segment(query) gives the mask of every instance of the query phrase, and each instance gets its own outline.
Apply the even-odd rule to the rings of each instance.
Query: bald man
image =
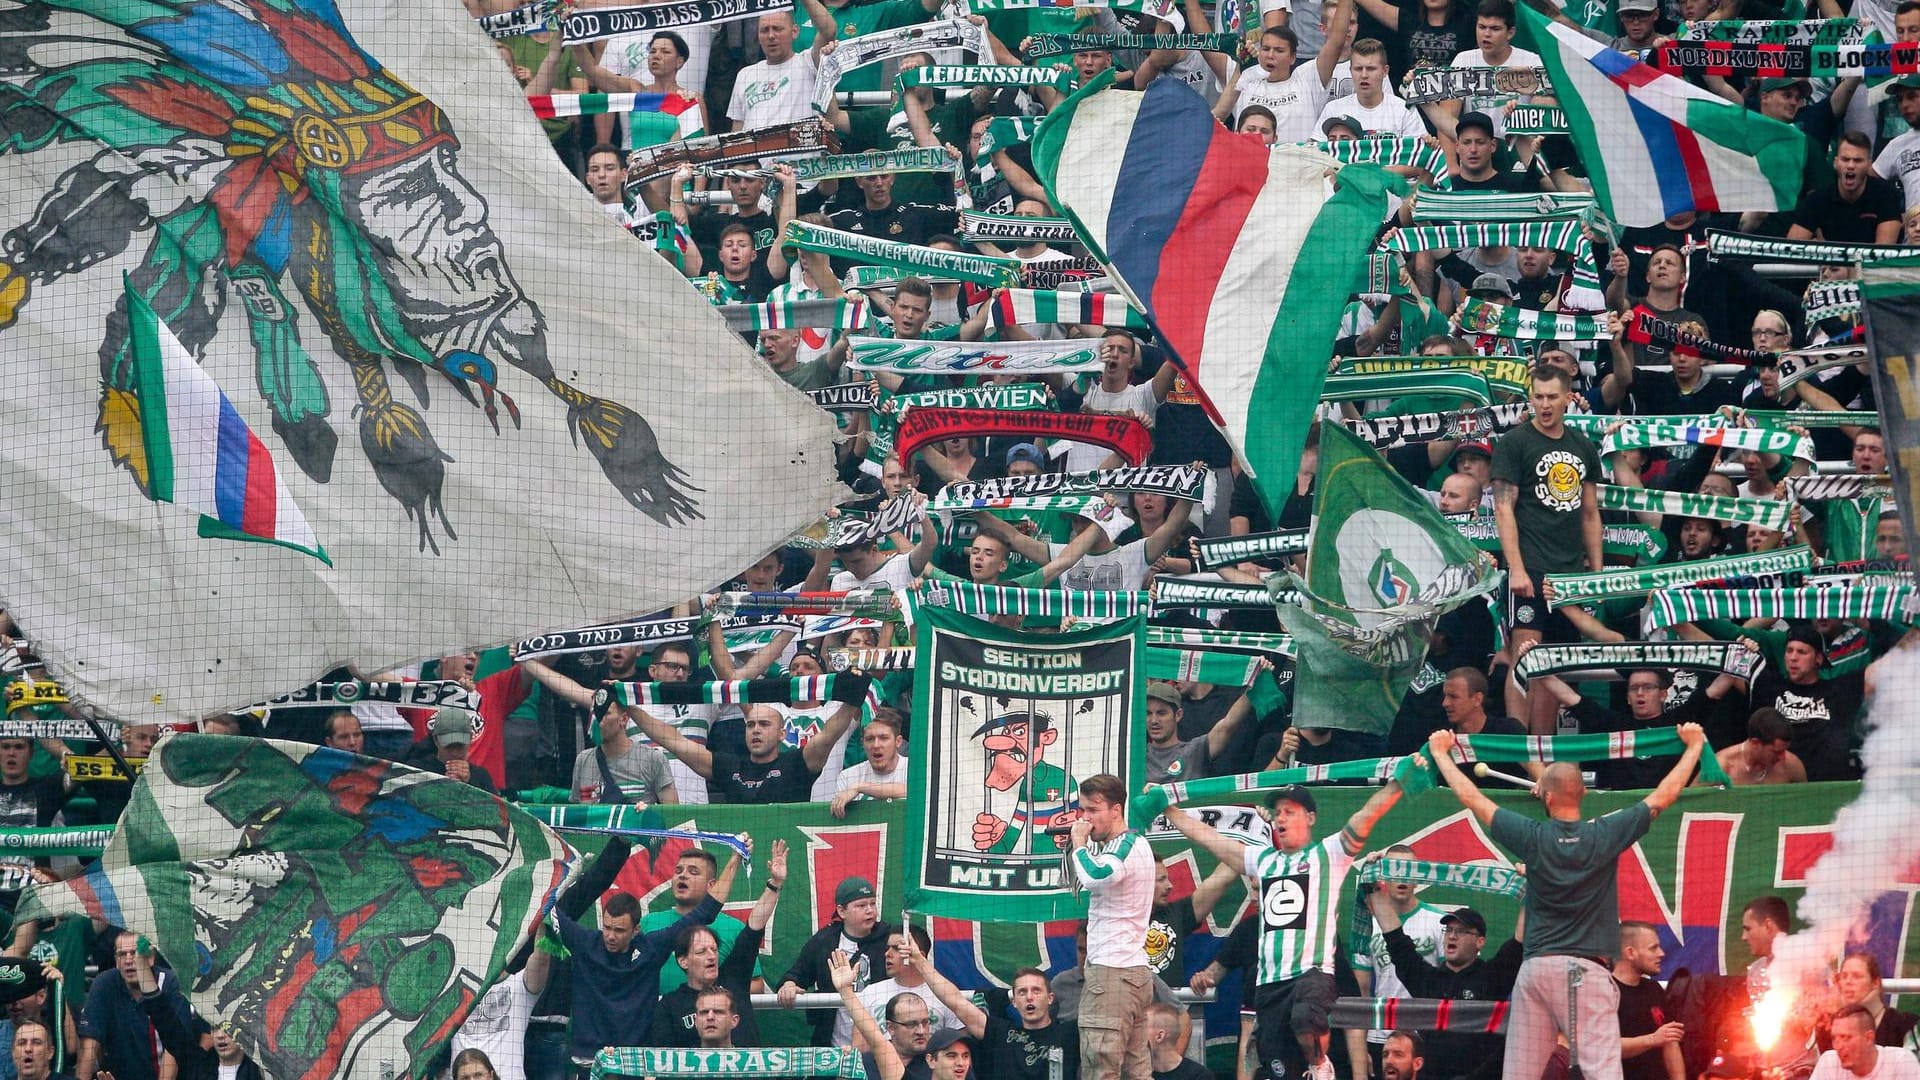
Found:
[[[1539,821],[1497,806],[1454,764],[1455,735],[1449,728],[1433,733],[1428,743],[1432,758],[1455,795],[1494,839],[1528,867],[1525,953],[1512,994],[1502,1080],[1538,1080],[1561,1034],[1567,1035],[1585,1080],[1622,1080],[1617,988],[1611,976],[1620,933],[1616,876],[1617,858],[1647,832],[1655,816],[1673,804],[1695,771],[1707,740],[1700,725],[1689,723],[1677,728],[1686,750],[1657,787],[1638,803],[1589,820],[1580,811],[1586,787],[1577,763],[1553,762],[1535,785],[1535,794],[1546,806],[1546,820]]]

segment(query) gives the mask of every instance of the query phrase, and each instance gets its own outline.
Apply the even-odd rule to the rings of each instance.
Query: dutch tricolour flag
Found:
[[[1797,202],[1806,155],[1805,138],[1795,127],[1767,118],[1609,48],[1564,25],[1552,23],[1523,4],[1517,7],[1521,28],[1547,68],[1582,161],[1586,164],[1599,206],[1615,224],[1648,227],[1684,211],[1778,211],[1791,209]]]
[[[234,407],[228,397],[142,297],[129,286],[127,294],[131,344],[152,498],[201,512],[200,536],[273,543],[307,553],[332,564],[278,475],[273,460]]]

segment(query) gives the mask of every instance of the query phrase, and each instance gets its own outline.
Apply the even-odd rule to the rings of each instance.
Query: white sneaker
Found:
[[[1323,1055],[1322,1060],[1317,1066],[1313,1066],[1306,1070],[1307,1080],[1336,1080],[1336,1074],[1330,1055]]]

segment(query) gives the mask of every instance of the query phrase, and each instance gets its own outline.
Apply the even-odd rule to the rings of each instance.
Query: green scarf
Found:
[[[1577,342],[1605,341],[1611,338],[1604,317],[1557,314],[1530,310],[1511,305],[1492,303],[1470,296],[1463,303],[1457,315],[1461,333],[1475,333],[1519,340]]]
[[[1654,596],[1647,619],[1649,631],[1704,619],[1743,621],[1751,619],[1874,619],[1903,622],[1913,618],[1909,612],[1916,598],[1912,584],[1879,585],[1875,584],[1828,588],[1698,589],[1679,589],[1660,592]]]
[[[1786,454],[1808,461],[1814,460],[1812,443],[1810,438],[1781,429],[1761,426],[1752,427],[1706,426],[1655,419],[1630,423],[1604,435],[1600,452],[1603,458],[1624,449],[1643,449],[1661,446],[1692,444],[1753,451],[1769,454]],[[1594,426],[1601,426],[1615,418],[1582,418],[1582,422]]]
[[[1334,374],[1342,375],[1374,375],[1394,373],[1470,370],[1482,375],[1490,389],[1523,397],[1530,388],[1531,377],[1529,363],[1522,358],[1465,356],[1442,357],[1400,356],[1396,357],[1376,357],[1342,358]]]
[[[1073,92],[1074,73],[1069,69],[1045,68],[1014,65],[923,65],[900,72],[895,79],[895,92],[903,94],[907,90],[917,86],[948,87],[985,85],[994,86],[1050,86],[1064,94]]]
[[[1326,377],[1320,399],[1324,403],[1400,397],[1406,395],[1461,397],[1475,406],[1487,406],[1491,401],[1492,391],[1485,376],[1472,368],[1455,366],[1388,371],[1366,374],[1334,374]]]
[[[1019,285],[1021,264],[1017,259],[1000,258],[949,251],[878,238],[799,221],[789,221],[784,242],[805,250],[874,263],[916,273],[932,274],[995,287],[1013,287]]]
[[[1647,511],[1683,517],[1703,518],[1735,524],[1752,525],[1775,531],[1785,531],[1792,520],[1792,504],[1781,500],[1723,496],[1604,484],[1598,486],[1602,510]]]
[[[1483,191],[1443,191],[1422,189],[1414,200],[1413,219],[1416,224],[1431,222],[1481,222],[1504,223],[1530,218],[1541,222],[1563,218],[1576,219],[1595,204],[1593,195],[1586,193],[1514,193]],[[1512,131],[1512,116],[1510,112],[1508,131]]]
[[[1709,581],[1751,576],[1777,576],[1784,579],[1812,568],[1812,552],[1805,544],[1780,550],[1634,568],[1585,573],[1547,574],[1544,580],[1554,588],[1550,607],[1560,607],[1589,600],[1644,595]]]
[[[1264,653],[1276,653],[1288,656],[1293,656],[1292,639],[1287,634],[1219,630],[1200,628],[1151,626],[1147,627],[1147,640],[1150,645],[1176,646],[1187,649],[1205,649],[1240,650]]]
[[[596,1054],[589,1080],[601,1080],[606,1077],[704,1078],[711,1077],[836,1077],[851,1080],[866,1080],[860,1053],[848,1048],[714,1049],[687,1048],[608,1047]]]
[[[1065,617],[1098,621],[1115,621],[1151,609],[1151,601],[1144,592],[1066,591],[1052,589],[1030,589],[943,580],[927,581],[908,595],[915,604],[940,607],[970,616],[1016,615],[1046,617]]]
[[[1172,648],[1149,647],[1146,651],[1146,678],[1160,680],[1175,680],[1241,687],[1251,684],[1261,670],[1259,657]]]

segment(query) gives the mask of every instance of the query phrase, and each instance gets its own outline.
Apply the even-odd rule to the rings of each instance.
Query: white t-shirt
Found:
[[[1255,66],[1242,73],[1235,85],[1236,98],[1233,114],[1236,126],[1241,112],[1250,105],[1260,105],[1273,112],[1276,118],[1276,145],[1319,139],[1320,132],[1315,119],[1330,99],[1328,88],[1320,82],[1317,66],[1311,60],[1297,63],[1289,78],[1270,82],[1264,70]]]
[[[830,701],[817,706],[806,708],[777,704],[771,706],[781,713],[786,723],[782,741],[786,747],[801,749],[830,719],[841,706],[839,702]],[[811,801],[820,802],[830,801],[837,791],[838,780],[844,769],[845,755],[857,724],[849,724],[828,754],[820,774],[813,783],[809,796]]]
[[[525,1080],[524,1061],[525,1038],[537,996],[528,990],[522,971],[498,982],[475,1003],[466,1020],[453,1037],[451,1051],[454,1055],[471,1048],[482,1050],[494,1066],[500,1080]]]
[[[1149,567],[1145,557],[1146,541],[1142,539],[1100,554],[1087,554],[1060,575],[1057,584],[1060,589],[1080,591],[1137,591],[1144,588]],[[1066,544],[1049,544],[1049,559],[1056,558],[1066,549]]]
[[[1904,209],[1909,210],[1920,204],[1920,131],[1908,131],[1890,141],[1873,162],[1874,172],[1884,178],[1901,183],[1904,197]]]
[[[1128,386],[1118,393],[1107,392],[1096,384],[1085,394],[1084,409],[1089,412],[1122,413],[1133,411],[1142,414],[1146,425],[1151,428],[1159,405],[1150,382]],[[1065,467],[1068,471],[1079,472],[1097,469],[1111,452],[1108,448],[1092,443],[1067,442],[1058,444],[1066,447],[1064,453]]]
[[[909,775],[906,755],[896,755],[895,768],[886,774],[877,773],[869,762],[865,760],[844,768],[837,781],[836,793],[864,784],[907,784]],[[859,795],[855,801],[869,799],[864,795]]]
[[[1506,113],[1516,101],[1532,101],[1532,95],[1491,95],[1469,97],[1463,101],[1462,112],[1479,111],[1487,114],[1494,123],[1496,138],[1504,137]],[[1477,48],[1461,52],[1453,59],[1451,67],[1495,67],[1505,69],[1525,69],[1542,67],[1542,61],[1536,53],[1515,47],[1503,63],[1494,64],[1485,59],[1483,51]]]
[[[851,570],[840,570],[831,577],[830,589],[837,592],[870,587],[886,587],[897,593],[905,592],[913,583],[909,557],[903,553],[891,557],[866,578],[857,577]]]
[[[1811,1080],[1920,1080],[1920,1061],[1902,1048],[1879,1047],[1876,1063],[1872,1070],[1862,1078],[1841,1065],[1835,1051],[1827,1050],[1821,1054],[1812,1073]]]
[[[705,704],[692,705],[649,705],[644,709],[650,716],[672,725],[686,738],[703,746],[707,745],[712,725],[719,719],[717,706]],[[669,773],[673,779],[679,802],[683,804],[708,804],[709,796],[706,779],[672,754],[662,750],[667,756]],[[627,735],[638,744],[659,748],[636,724],[629,721]]]
[[[1419,114],[1402,99],[1392,94],[1384,94],[1379,104],[1368,109],[1360,103],[1355,93],[1330,100],[1322,109],[1316,121],[1316,129],[1327,120],[1339,116],[1350,116],[1358,120],[1366,129],[1367,134],[1386,134],[1411,137],[1424,137],[1429,133]]]
[[[924,984],[914,987],[904,987],[895,979],[890,978],[873,983],[857,993],[869,1013],[885,1030],[885,1007],[892,998],[903,992],[913,993],[926,1002],[934,1033],[944,1030],[958,1030],[963,1027],[956,1014],[937,998],[930,987]],[[833,1040],[835,1046],[850,1045],[853,1025],[849,1016],[843,1008],[836,1016]]]
[[[775,65],[763,60],[739,72],[726,114],[741,129],[755,129],[807,119],[814,115],[812,102],[817,76],[817,64],[811,50],[796,54],[783,63]]]
[[[1372,998],[1381,1000],[1413,997],[1396,971],[1386,947],[1384,936],[1376,924],[1370,936],[1368,952],[1351,955],[1352,966],[1357,970],[1366,970],[1372,974]],[[1402,928],[1412,942],[1422,958],[1430,963],[1439,963],[1445,930],[1440,921],[1447,913],[1424,902],[1402,919]],[[1368,1031],[1368,1042],[1384,1043],[1390,1032],[1382,1029]]]

